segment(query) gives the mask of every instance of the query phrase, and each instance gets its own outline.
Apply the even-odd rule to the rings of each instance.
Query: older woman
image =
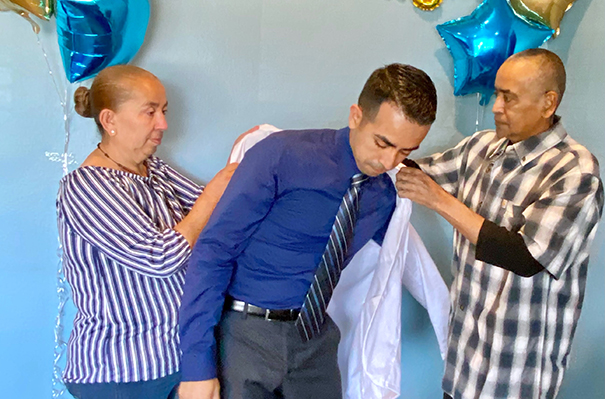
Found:
[[[177,311],[180,304],[186,262],[190,254],[190,248],[205,225],[229,180],[235,167],[231,165],[224,169],[203,189],[153,155],[160,144],[167,125],[165,117],[167,102],[164,87],[153,74],[133,66],[114,66],[103,70],[96,78],[90,89],[80,87],[75,94],[75,109],[81,116],[94,118],[101,133],[101,141],[79,168],[62,179],[57,199],[58,223],[63,250],[65,273],[71,286],[77,313],[68,345],[68,355],[64,378],[68,390],[78,399],[109,398],[129,398],[164,399],[174,397],[179,380],[179,349],[177,331]]]

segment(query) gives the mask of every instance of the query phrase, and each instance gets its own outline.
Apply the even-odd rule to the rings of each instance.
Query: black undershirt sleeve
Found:
[[[497,225],[489,220],[485,220],[479,233],[475,256],[476,259],[505,269],[524,277],[530,277],[545,269],[533,256],[532,256],[520,234],[511,232],[505,228]]]
[[[545,269],[530,253],[521,235],[510,231],[486,219],[483,224],[479,234],[475,256],[476,259],[508,270],[523,277],[530,277],[540,272]],[[406,159],[402,162],[405,166],[414,168],[421,169],[417,163],[410,159]]]
[[[402,162],[405,166],[410,167],[417,169],[421,169],[419,165],[413,160],[407,158],[402,161]]]

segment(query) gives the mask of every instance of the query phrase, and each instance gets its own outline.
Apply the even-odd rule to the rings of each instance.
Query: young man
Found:
[[[180,317],[183,379],[179,392],[180,399],[219,398],[219,383],[224,398],[342,398],[341,385],[336,356],[340,333],[325,311],[340,271],[363,245],[371,239],[381,243],[395,205],[396,191],[386,171],[395,167],[421,144],[435,118],[437,100],[434,85],[425,73],[411,66],[393,64],[375,71],[366,83],[357,103],[350,108],[349,127],[339,130],[306,130],[274,133],[248,151],[194,249],[189,265]],[[219,350],[213,336],[216,324]]]
[[[563,64],[555,53],[542,49],[531,49],[511,56],[498,70],[495,85],[497,96],[493,107],[496,129],[479,132],[464,140],[454,148],[417,161],[423,171],[406,167],[397,174],[397,187],[399,195],[434,209],[455,227],[453,271],[456,278],[451,287],[453,301],[450,324],[449,345],[443,384],[446,398],[498,398],[551,399],[555,397],[561,384],[583,300],[590,249],[603,208],[603,188],[597,161],[591,153],[569,136],[555,112],[564,94],[566,76]]]

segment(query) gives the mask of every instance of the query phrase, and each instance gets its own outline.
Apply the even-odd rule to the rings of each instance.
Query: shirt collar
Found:
[[[350,143],[350,131],[349,127],[346,127],[336,131],[335,138],[336,145],[338,157],[343,171],[347,173],[351,177],[356,174],[361,173],[357,166]]]
[[[157,175],[157,171],[160,170],[161,164],[159,158],[153,155],[152,155],[145,161],[147,168],[147,175],[146,177],[140,176],[144,179],[150,179],[156,176]]]
[[[519,142],[510,145],[517,155],[522,165],[525,165],[562,141],[567,135],[565,128],[563,126],[559,116],[555,116],[554,124],[547,130],[537,135],[528,138]]]

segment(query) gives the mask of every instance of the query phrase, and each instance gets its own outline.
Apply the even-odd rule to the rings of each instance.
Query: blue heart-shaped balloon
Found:
[[[56,9],[57,29],[61,54],[66,75],[70,82],[77,82],[94,76],[107,66],[129,63],[143,43],[149,19],[150,9],[148,0],[57,0]]]

